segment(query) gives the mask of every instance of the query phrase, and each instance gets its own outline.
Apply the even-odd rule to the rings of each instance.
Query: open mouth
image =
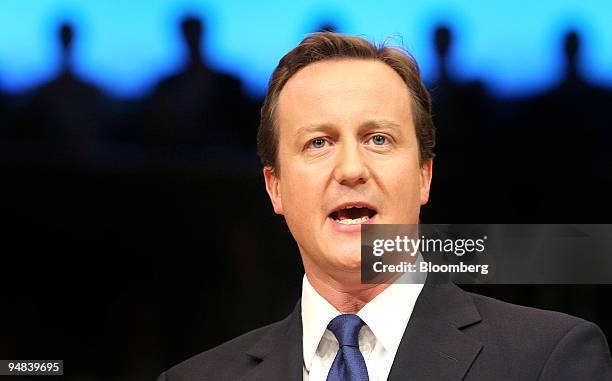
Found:
[[[365,206],[347,206],[330,213],[330,218],[341,224],[348,225],[363,224],[376,215],[376,211]]]

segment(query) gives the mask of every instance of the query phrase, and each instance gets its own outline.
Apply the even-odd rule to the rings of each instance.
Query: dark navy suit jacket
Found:
[[[564,314],[519,306],[464,291],[451,283],[436,283],[428,279],[415,305],[405,332],[398,332],[402,337],[388,380],[485,381],[491,380],[528,381],[535,380],[612,381],[612,365],[609,348],[604,335],[596,325],[581,319]],[[283,320],[250,332],[183,362],[161,374],[158,381],[232,380],[254,381],[287,380],[302,380],[303,364],[301,311],[299,301],[293,312]]]

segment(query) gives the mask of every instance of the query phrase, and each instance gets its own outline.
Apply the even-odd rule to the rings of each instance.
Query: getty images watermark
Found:
[[[469,238],[446,239],[436,238],[428,238],[423,235],[416,239],[407,235],[396,235],[394,239],[374,239],[372,243],[372,254],[377,257],[393,253],[408,256],[412,259],[419,254],[438,254],[453,255],[461,257],[467,254],[484,253],[485,249],[486,236],[477,239]],[[402,260],[397,263],[385,263],[380,260],[373,263],[372,270],[377,273],[387,272],[392,273],[419,272],[470,273],[479,273],[487,276],[489,264],[467,264],[462,261],[455,264],[437,264],[427,261]]]
[[[387,283],[399,281],[409,283],[422,283],[431,273],[440,274],[447,279],[457,283],[524,284],[612,284],[612,225],[511,224],[399,225],[377,225],[362,225],[361,238],[361,270],[363,283]]]

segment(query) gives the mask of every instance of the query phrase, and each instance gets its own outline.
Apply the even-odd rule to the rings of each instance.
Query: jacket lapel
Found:
[[[461,329],[479,322],[481,318],[469,295],[451,283],[437,283],[433,276],[428,276],[427,281],[418,299],[398,349],[388,380],[393,381],[407,380],[414,381],[423,380],[456,381],[462,379],[482,348],[482,343],[461,332]],[[247,353],[253,360],[255,365],[239,380],[244,381],[265,381],[277,379],[281,374],[283,380],[300,381],[303,377],[301,302],[299,300],[291,315],[267,332]]]
[[[247,381],[255,381],[257,380],[266,381],[278,379],[280,374],[283,380],[294,381],[301,381],[303,377],[302,327],[301,316],[301,301],[298,301],[294,311],[282,322],[270,330],[252,347],[247,352],[256,365],[240,380]]]
[[[479,353],[482,347],[481,343],[461,332],[461,328],[480,322],[481,318],[469,295],[451,283],[438,283],[429,275],[426,283],[418,299],[398,349],[388,380],[392,381],[409,380],[413,381],[422,380],[455,381],[462,379]]]

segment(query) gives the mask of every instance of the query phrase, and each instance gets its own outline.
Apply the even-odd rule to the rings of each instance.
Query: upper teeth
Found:
[[[370,218],[367,216],[362,217],[357,219],[336,219],[336,221],[342,224],[360,224],[365,222]]]

